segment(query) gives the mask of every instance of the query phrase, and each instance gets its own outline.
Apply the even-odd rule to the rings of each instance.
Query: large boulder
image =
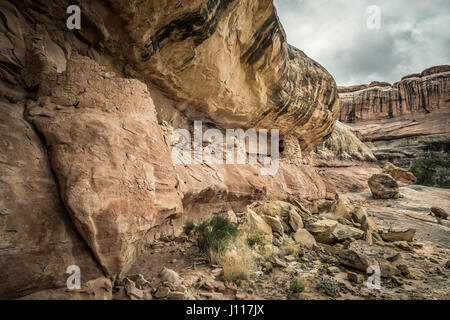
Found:
[[[336,241],[335,237],[333,233],[339,223],[333,220],[325,219],[323,220],[319,220],[316,222],[308,224],[305,227],[314,237],[317,242],[325,244],[334,244]]]
[[[400,272],[395,266],[401,262],[401,254],[391,249],[370,244],[362,240],[358,240],[353,242],[346,248],[340,251],[339,256],[339,260],[341,264],[366,272],[368,268],[372,266],[379,267],[381,272],[381,277],[388,278],[400,274]]]
[[[384,167],[382,172],[390,175],[398,182],[404,185],[412,185],[416,183],[417,179],[412,172],[409,172],[408,170],[401,168],[398,167],[389,162],[387,162]]]
[[[249,229],[250,232],[256,234],[267,235],[271,235],[272,233],[272,228],[265,222],[266,221],[251,209],[247,209],[247,222]]]
[[[315,244],[316,246],[316,241],[314,237],[305,229],[299,229],[294,233],[293,238],[300,246],[305,247],[310,249],[314,247]]]
[[[363,238],[365,232],[357,228],[345,225],[339,224],[338,224],[335,229],[332,233],[337,242],[343,242],[346,240],[355,239],[359,239]]]
[[[448,213],[443,209],[439,207],[431,207],[430,210],[435,216],[443,219],[447,219],[448,215]]]
[[[375,199],[397,199],[401,197],[399,190],[399,186],[395,179],[391,176],[387,174],[375,174],[370,177],[368,183],[369,187]]]
[[[321,211],[321,216],[329,219],[336,219],[342,218],[350,220],[351,218],[350,212],[342,199],[332,202],[325,202],[319,206],[319,210]]]

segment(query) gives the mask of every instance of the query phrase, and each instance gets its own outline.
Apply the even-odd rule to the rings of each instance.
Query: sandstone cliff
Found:
[[[450,128],[450,65],[429,68],[418,74],[414,74],[403,77],[402,80],[392,85],[378,82],[367,85],[339,88],[342,107],[340,113],[340,119],[348,124],[356,135],[367,144],[378,159],[391,161],[401,166],[409,166],[420,153],[428,151],[435,151],[448,153]]]
[[[70,31],[66,26],[68,0],[59,0],[46,3],[26,0],[21,2],[1,2],[0,97],[1,174],[0,227],[1,248],[0,253],[0,297],[17,297],[45,289],[61,288],[63,295],[68,265],[79,265],[84,283],[90,283],[80,291],[95,298],[111,291],[109,281],[125,277],[130,269],[140,271],[136,261],[150,243],[162,233],[177,233],[184,221],[231,209],[240,210],[250,202],[274,194],[285,194],[312,200],[324,198],[328,192],[325,183],[312,167],[300,165],[302,152],[307,153],[332,133],[339,109],[336,83],[326,70],[299,50],[288,45],[273,4],[270,0],[223,1],[79,1],[82,13],[82,29]],[[279,129],[286,145],[278,172],[272,176],[261,176],[259,167],[248,164],[236,166],[196,164],[176,166],[171,160],[170,131],[177,127],[191,129],[193,120],[200,120],[222,130],[233,127]]]
[[[450,106],[450,66],[447,65],[429,68],[425,70],[420,74],[409,75],[402,78],[402,80],[392,85],[386,83],[374,82],[369,85],[365,85],[349,87],[340,87],[339,90],[341,100],[340,121],[353,123],[359,121],[401,117],[399,116],[430,114],[428,113],[439,112],[448,113]]]

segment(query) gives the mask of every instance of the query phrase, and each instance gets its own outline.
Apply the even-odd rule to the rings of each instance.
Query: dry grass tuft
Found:
[[[220,265],[223,269],[223,277],[225,281],[232,282],[242,279],[243,280],[248,279],[252,273],[256,272],[256,263],[252,252],[245,239],[239,237],[229,245],[227,249],[218,251],[214,250],[210,250],[210,259],[212,263]]]

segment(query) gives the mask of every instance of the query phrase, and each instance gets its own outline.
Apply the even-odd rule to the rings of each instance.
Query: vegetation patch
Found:
[[[331,279],[325,279],[323,280],[322,280],[318,283],[317,288],[319,288],[324,289],[325,293],[329,296],[335,298],[342,296],[340,294],[339,286],[337,282]]]
[[[449,161],[444,158],[440,153],[436,152],[430,152],[421,154],[420,159],[415,162],[409,171],[415,175],[417,179],[417,184],[428,186],[433,186],[437,187],[450,188],[450,165]]]
[[[183,229],[183,230],[186,235],[190,235],[190,234],[195,228],[196,227],[194,222],[192,221],[188,221],[184,224]]]
[[[252,247],[258,244],[262,243],[262,240],[260,235],[252,235],[247,238],[247,242],[250,247]]]
[[[291,280],[290,285],[290,291],[294,293],[299,293],[303,292],[305,288],[305,284],[303,283],[301,279],[297,278],[295,278]]]

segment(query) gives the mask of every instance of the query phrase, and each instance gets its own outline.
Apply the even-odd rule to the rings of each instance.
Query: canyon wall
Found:
[[[420,74],[415,74],[406,76],[392,85],[384,82],[374,82],[368,85],[364,85],[348,87],[339,87],[339,93],[341,101],[341,108],[339,118],[340,121],[351,123],[361,121],[382,119],[413,115],[420,115],[439,112],[448,112],[450,107],[450,65],[445,65],[426,69]]]
[[[428,68],[419,74],[407,75],[398,82],[393,84],[378,82],[374,82],[369,85],[364,85],[348,87],[339,87],[339,94],[341,102],[340,120],[347,123],[355,134],[368,145],[376,157],[380,160],[387,160],[405,167],[410,166],[421,153],[429,151],[441,152],[448,158],[450,127],[450,66],[445,65]]]
[[[272,2],[268,0],[164,1],[128,1],[112,0],[78,1],[81,11],[81,29],[69,30],[66,25],[68,0],[47,2],[26,0],[19,2],[0,1],[0,113],[1,158],[0,249],[0,297],[19,297],[46,289],[58,290],[62,297],[111,297],[111,282],[143,267],[134,264],[155,238],[164,233],[177,236],[185,220],[203,218],[211,214],[232,209],[238,212],[250,202],[273,195],[286,195],[313,200],[325,198],[328,192],[326,183],[312,166],[304,164],[302,154],[307,155],[314,147],[332,134],[339,111],[339,100],[334,80],[326,70],[299,50],[289,45]],[[279,129],[283,146],[279,170],[273,175],[261,175],[262,165],[174,164],[171,157],[171,133],[178,128],[192,129],[193,120],[201,120],[209,127],[224,130],[228,128]],[[74,293],[66,290],[67,268],[71,265],[80,266],[83,286]]]

